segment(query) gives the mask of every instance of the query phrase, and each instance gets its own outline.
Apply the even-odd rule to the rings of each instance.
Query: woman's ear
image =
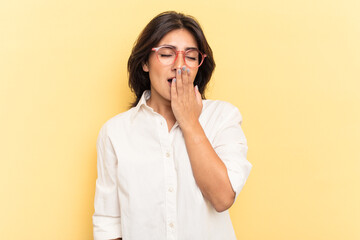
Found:
[[[149,70],[148,63],[143,63],[142,65],[143,71],[148,72],[149,72]]]

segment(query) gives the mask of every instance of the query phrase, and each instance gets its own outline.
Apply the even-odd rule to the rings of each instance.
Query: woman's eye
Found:
[[[172,57],[172,55],[168,54],[160,54],[160,57]]]
[[[187,59],[191,61],[196,61],[198,59],[195,57],[186,56]]]

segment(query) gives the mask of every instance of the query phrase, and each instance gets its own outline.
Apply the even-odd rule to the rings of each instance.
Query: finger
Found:
[[[189,97],[194,96],[194,87],[193,83],[190,79],[190,70],[191,69],[187,68],[184,74],[186,79],[187,80],[182,82],[186,82],[186,86],[188,94],[189,94]],[[184,84],[185,86],[185,83]]]
[[[194,87],[194,84],[195,78],[193,79],[190,78],[190,72],[193,71],[194,71],[194,69],[190,69],[190,67],[188,72],[189,74],[189,82],[192,84],[190,85]]]
[[[188,76],[189,70],[185,67],[187,66],[183,66],[182,69],[182,80],[184,81],[182,81],[185,87],[187,85],[189,81]]]
[[[181,69],[178,69],[176,72],[176,84],[177,94],[182,96],[183,92],[182,72]]]
[[[176,78],[174,78],[172,79],[171,88],[171,93],[170,91],[171,97],[171,101],[173,101],[171,102],[176,101],[177,97],[176,82]]]

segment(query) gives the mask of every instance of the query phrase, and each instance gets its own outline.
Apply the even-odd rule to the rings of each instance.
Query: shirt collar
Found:
[[[142,95],[138,103],[135,107],[132,114],[131,119],[132,121],[135,118],[140,109],[143,105],[147,106],[146,102],[150,97],[151,93],[150,90],[145,90]]]

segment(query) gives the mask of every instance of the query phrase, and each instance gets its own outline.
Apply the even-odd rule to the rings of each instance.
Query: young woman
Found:
[[[239,110],[228,102],[204,100],[204,93],[215,66],[211,49],[198,22],[192,17],[174,12],[166,12],[160,14],[150,21],[138,38],[128,61],[129,85],[137,97],[131,109],[112,118],[106,122],[100,131],[97,143],[98,163],[98,178],[96,183],[95,208],[93,219],[95,240],[121,239],[126,240],[163,240],[167,239],[188,240],[236,239],[228,211],[244,185],[252,166],[246,159],[247,149],[247,142],[240,125],[242,118]]]

